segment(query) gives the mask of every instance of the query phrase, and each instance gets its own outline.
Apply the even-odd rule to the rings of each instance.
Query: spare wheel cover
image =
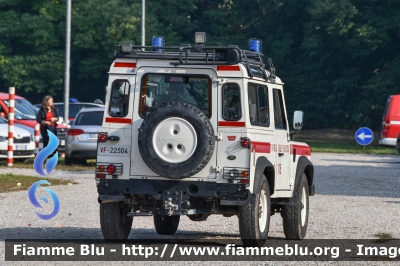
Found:
[[[139,130],[139,139],[138,137],[139,150],[144,161],[149,168],[159,175],[169,178],[178,179],[193,176],[204,168],[211,158],[214,150],[215,142],[213,127],[208,117],[198,108],[190,104],[177,102],[162,105],[154,111],[146,116]]]

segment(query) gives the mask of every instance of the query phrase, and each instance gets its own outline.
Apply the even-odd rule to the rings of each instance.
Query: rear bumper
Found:
[[[13,152],[13,158],[17,159],[22,158],[20,159],[29,158],[33,158],[34,156],[34,150],[25,150],[21,151],[15,150]],[[0,158],[7,158],[7,151],[0,150]]]
[[[384,146],[390,146],[395,147],[396,145],[396,138],[383,138],[379,140],[379,145]]]
[[[147,197],[157,201],[163,201],[167,198],[172,198],[174,202],[181,202],[189,199],[189,197],[204,197],[208,198],[219,199],[220,205],[235,206],[240,206],[244,205],[252,198],[252,194],[248,192],[245,184],[223,184],[212,182],[191,182],[167,180],[144,180],[132,179],[128,180],[108,179],[101,179],[97,187],[99,196],[98,201],[111,200],[118,201],[123,200],[125,196],[138,195],[147,195]]]
[[[96,159],[97,153],[97,142],[84,143],[84,142],[67,141],[65,148],[65,150],[66,156],[83,159]]]

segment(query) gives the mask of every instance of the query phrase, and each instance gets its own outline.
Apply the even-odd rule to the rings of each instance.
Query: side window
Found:
[[[274,116],[275,128],[278,129],[287,129],[286,124],[286,120],[283,103],[282,91],[277,89],[273,89],[273,94],[274,112]]]
[[[241,111],[240,90],[239,85],[237,84],[225,84],[222,89],[223,95],[223,114],[222,114],[224,119],[230,121],[235,121],[240,120],[242,116]]]
[[[264,86],[261,86],[253,84],[248,84],[248,96],[250,120],[251,124],[258,126],[269,127],[270,125],[269,104],[268,91],[268,87]]]
[[[116,117],[124,117],[126,116],[128,112],[129,102],[129,97],[130,85],[128,81],[126,80],[115,80],[112,85],[111,93],[110,97],[109,112],[110,115]]]

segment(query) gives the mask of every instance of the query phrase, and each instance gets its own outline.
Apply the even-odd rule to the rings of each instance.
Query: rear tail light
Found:
[[[384,128],[389,129],[390,127],[390,121],[386,121],[384,124]]]
[[[115,163],[101,162],[96,164],[96,179],[99,178],[104,178],[108,175],[111,175],[116,178],[118,178],[114,176],[121,176],[123,172],[123,164],[121,163]],[[101,176],[105,175],[104,176],[104,177]]]
[[[249,184],[249,179],[250,175],[249,173],[249,169],[229,168],[224,168],[223,174],[223,178],[229,180],[229,182],[234,183],[238,183]]]
[[[70,129],[67,131],[67,135],[70,136],[74,136],[79,135],[84,133],[84,131],[80,129]]]
[[[110,175],[111,174],[115,173],[116,169],[116,166],[112,164],[111,164],[107,166],[107,171]]]
[[[96,178],[103,178],[101,179],[105,178],[105,174],[96,174]]]
[[[101,132],[103,133],[99,133],[98,136],[98,142],[106,142],[108,138],[108,137],[107,133]]]
[[[250,148],[251,144],[251,140],[249,138],[245,137],[241,137],[241,143],[242,147],[246,148]]]

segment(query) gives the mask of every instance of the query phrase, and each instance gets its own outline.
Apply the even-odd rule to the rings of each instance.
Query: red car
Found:
[[[382,124],[381,139],[379,140],[379,144],[385,146],[391,146],[396,147],[396,141],[400,133],[400,94],[394,95],[389,96],[384,112],[382,120]]]
[[[32,105],[29,101],[22,97],[15,94],[14,100],[15,98],[14,118],[15,118],[14,122],[17,124],[22,124],[34,128],[36,121],[36,116],[38,109]],[[4,118],[8,118],[9,108],[8,109],[9,103],[9,94],[7,93],[0,92],[0,116]],[[59,151],[65,150],[65,138],[68,127],[64,125],[57,125],[57,136],[60,140]]]

